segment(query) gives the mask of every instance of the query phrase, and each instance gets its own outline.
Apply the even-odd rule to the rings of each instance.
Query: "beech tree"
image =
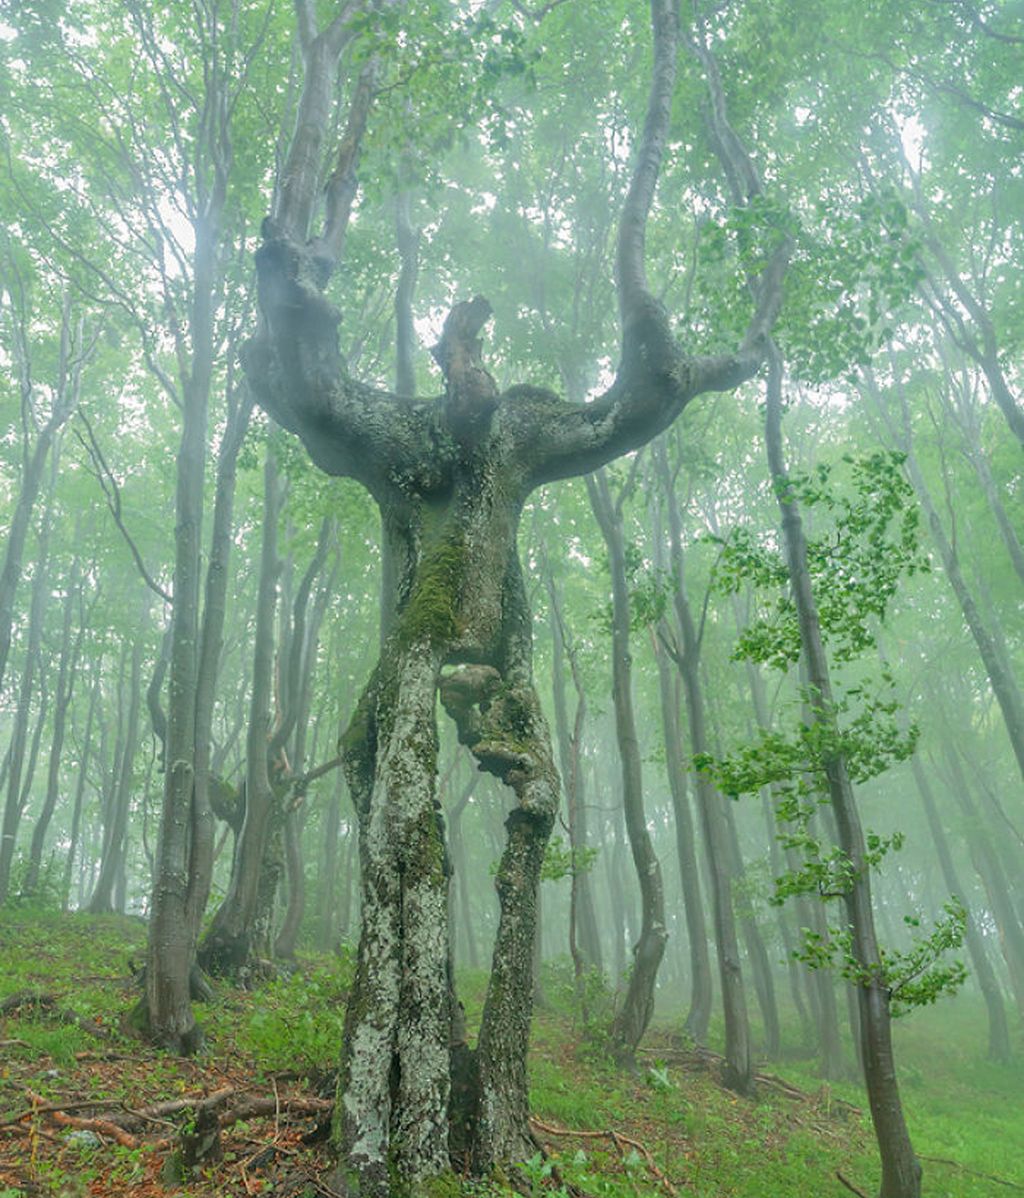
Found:
[[[356,978],[348,1009],[335,1135],[347,1170],[364,1194],[388,1195],[392,1173],[414,1181],[445,1169],[452,1153],[478,1169],[531,1154],[526,1085],[535,919],[541,864],[558,803],[559,781],[532,677],[531,627],[515,536],[524,502],[539,485],[592,471],[661,433],[698,394],[734,387],[757,371],[779,303],[788,247],[783,238],[756,280],[756,311],[738,350],[715,356],[690,356],[675,342],[667,313],[645,285],[644,236],[667,138],[680,42],[677,7],[671,0],[652,0],[653,63],[649,102],[618,229],[615,270],[621,329],[621,359],[612,385],[589,404],[570,404],[546,389],[523,384],[500,390],[482,362],[480,334],[492,311],[482,296],[453,307],[434,353],[445,380],[445,394],[424,403],[365,385],[348,375],[337,341],[338,316],[323,289],[337,262],[352,200],[355,160],[367,110],[356,87],[336,166],[328,184],[322,233],[309,238],[330,107],[317,56],[323,44],[310,7],[298,6],[306,75],[298,120],[275,212],[266,222],[256,260],[263,327],[246,348],[244,363],[257,400],[282,426],[298,434],[318,467],[359,481],[375,499],[381,515],[385,586],[381,655],[343,740],[347,775],[359,819],[363,917]],[[481,768],[507,784],[516,796],[496,880],[501,912],[478,1045],[466,1051],[449,967],[448,871],[436,790],[437,694]],[[451,1142],[448,1133],[454,1072],[458,1081]]]

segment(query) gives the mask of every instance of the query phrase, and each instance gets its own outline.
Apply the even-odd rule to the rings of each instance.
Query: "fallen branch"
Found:
[[[41,1138],[46,1140],[55,1144],[60,1144],[59,1138],[40,1128],[36,1127],[30,1127],[19,1124],[6,1126],[5,1125],[4,1130],[10,1132],[34,1138]]]
[[[869,1198],[869,1196],[844,1177],[841,1171],[836,1170],[835,1176],[845,1188],[861,1198]]]
[[[658,1166],[648,1148],[639,1141],[612,1129],[606,1130],[581,1130],[558,1127],[547,1123],[531,1115],[529,1122],[540,1131],[551,1136],[590,1139],[610,1139],[620,1157],[624,1159],[623,1145],[628,1145],[642,1155],[651,1174],[673,1198],[678,1194],[677,1189]]]
[[[997,1176],[974,1170],[954,1160],[922,1155],[918,1154],[920,1160],[935,1164],[940,1164],[955,1168],[970,1175],[987,1180],[1012,1189],[1024,1190],[1024,1185]]]
[[[96,1109],[96,1108],[122,1105],[119,1100],[103,1100],[95,1099],[76,1101],[64,1101],[57,1103],[49,1103],[40,1097],[28,1092],[33,1105],[18,1114],[0,1121],[0,1128],[17,1124],[36,1114],[79,1109]]]
[[[97,1135],[113,1139],[122,1146],[131,1149],[140,1147],[138,1140],[119,1126],[111,1121],[94,1117],[84,1118],[69,1115],[62,1110],[55,1109],[43,1099],[30,1091],[26,1091],[30,1100],[35,1104],[35,1112],[45,1113],[48,1118],[60,1126],[81,1130],[90,1131]],[[43,1107],[50,1108],[43,1111]]]

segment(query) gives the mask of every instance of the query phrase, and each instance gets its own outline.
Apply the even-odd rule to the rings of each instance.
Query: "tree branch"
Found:
[[[77,415],[80,422],[86,427],[86,437],[82,436],[78,429],[74,429],[75,437],[86,451],[93,465],[91,472],[100,485],[110,512],[130,551],[141,576],[147,586],[166,603],[172,603],[172,596],[153,579],[144,562],[141,554],[123,519],[120,488],[100,448],[90,422],[84,412],[79,411]]]

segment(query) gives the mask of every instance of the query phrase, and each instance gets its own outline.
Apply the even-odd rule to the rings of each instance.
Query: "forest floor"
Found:
[[[219,986],[216,1001],[198,1009],[210,1043],[202,1057],[186,1060],[155,1053],[123,1034],[120,1021],[137,996],[129,962],[143,956],[144,928],[129,918],[0,913],[0,1198],[28,1195],[44,1198],[220,1196],[306,1198],[330,1194],[327,1149],[311,1135],[330,1107],[330,1071],[340,1037],[344,993],[352,962],[344,957],[310,959],[298,972],[251,991]],[[756,1101],[738,1099],[718,1085],[715,1055],[692,1050],[664,1024],[648,1035],[635,1074],[614,1068],[597,1038],[581,1036],[572,1017],[565,973],[553,967],[545,975],[547,1006],[537,1014],[531,1066],[531,1097],[535,1134],[547,1152],[521,1164],[518,1188],[538,1197],[585,1193],[600,1198],[821,1198],[877,1191],[878,1170],[861,1089],[855,1085],[822,1084],[794,1044],[789,1058],[763,1066]],[[1024,1192],[1024,1049],[1018,1033],[1018,1061],[1001,1067],[984,1061],[984,1016],[968,998],[902,1020],[897,1045],[909,1123],[925,1168],[924,1198],[986,1198]],[[180,1145],[204,1134],[203,1110],[220,1124],[221,1156],[181,1176]],[[500,1184],[450,1181],[432,1194],[507,1194]],[[462,980],[470,1023],[479,1013],[484,978],[470,974]]]

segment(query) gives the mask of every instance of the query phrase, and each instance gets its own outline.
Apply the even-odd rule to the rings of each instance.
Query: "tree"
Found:
[[[654,57],[647,115],[619,225],[615,262],[623,352],[614,384],[589,405],[569,405],[547,390],[522,384],[501,392],[482,363],[479,336],[491,309],[481,297],[454,306],[434,353],[446,381],[445,395],[431,403],[413,402],[350,379],[338,349],[337,315],[323,294],[346,225],[358,137],[346,136],[329,186],[323,233],[306,241],[317,189],[315,171],[306,170],[310,141],[322,138],[329,116],[328,94],[319,93],[311,52],[316,45],[311,11],[298,8],[307,70],[297,127],[278,204],[256,257],[263,328],[246,348],[245,365],[257,400],[278,422],[301,437],[315,463],[329,473],[355,478],[371,493],[381,511],[385,586],[382,654],[344,739],[347,776],[360,821],[363,916],[356,980],[348,1009],[336,1138],[363,1194],[387,1194],[391,1169],[412,1180],[446,1168],[451,1061],[453,1004],[449,974],[445,852],[435,789],[437,746],[434,707],[437,692],[481,768],[506,782],[517,796],[496,881],[501,909],[490,982],[468,1090],[471,1108],[457,1113],[469,1142],[454,1142],[478,1168],[529,1154],[525,1074],[537,885],[560,790],[532,678],[529,613],[515,541],[524,500],[541,484],[588,472],[641,445],[669,425],[695,395],[736,386],[757,371],[779,303],[787,248],[772,253],[757,282],[756,312],[738,351],[709,357],[687,357],[672,335],[667,315],[645,285],[644,235],[668,132],[679,42],[677,9],[666,0],[651,5]]]

